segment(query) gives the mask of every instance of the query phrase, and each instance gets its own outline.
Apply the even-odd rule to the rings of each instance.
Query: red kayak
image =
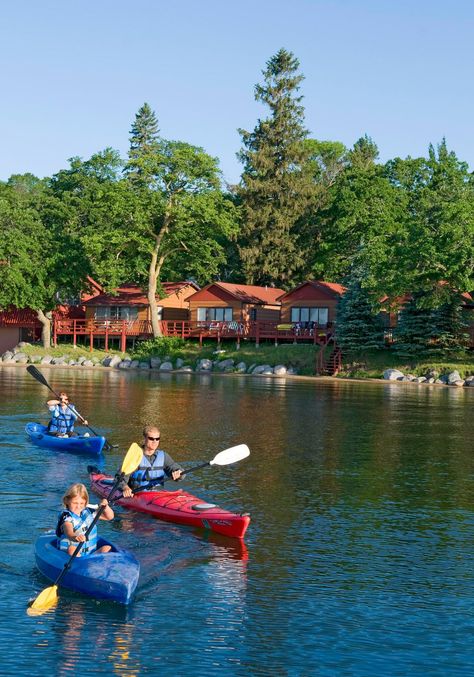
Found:
[[[145,513],[165,521],[204,528],[226,536],[242,539],[250,522],[250,516],[246,514],[236,514],[223,509],[216,505],[207,503],[183,490],[170,491],[160,488],[155,490],[138,492],[131,498],[121,498],[113,501],[126,508]],[[90,472],[92,490],[101,497],[107,497],[114,481],[113,477],[96,472]]]

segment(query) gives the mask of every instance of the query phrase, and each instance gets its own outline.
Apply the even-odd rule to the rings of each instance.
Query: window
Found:
[[[328,325],[328,308],[306,307],[293,307],[291,310],[291,323],[302,322],[307,322],[311,321],[314,322],[320,326]]]
[[[200,322],[213,322],[232,321],[232,307],[218,308],[211,308],[199,307],[197,310],[197,320]]]
[[[138,315],[138,311],[136,307],[122,306],[105,306],[96,308],[96,320],[123,320],[132,321],[137,319]]]

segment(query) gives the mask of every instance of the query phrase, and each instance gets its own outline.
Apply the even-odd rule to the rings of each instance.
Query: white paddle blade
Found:
[[[209,465],[226,465],[234,463],[243,459],[250,455],[250,450],[246,444],[241,444],[222,451],[215,456],[214,459],[209,462]]]

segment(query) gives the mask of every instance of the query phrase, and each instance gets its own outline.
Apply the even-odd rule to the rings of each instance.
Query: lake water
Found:
[[[26,615],[27,602],[50,584],[35,569],[33,546],[36,536],[54,527],[64,489],[75,480],[88,484],[87,465],[95,459],[38,449],[26,440],[23,427],[30,420],[46,421],[48,391],[19,367],[0,369],[1,520],[0,563],[0,673],[4,675],[327,675],[469,675],[474,671],[474,573],[474,483],[474,389],[247,377],[42,369],[53,388],[70,391],[79,411],[121,448],[104,456],[104,469],[115,473],[130,442],[139,441],[143,424],[156,421],[162,430],[162,447],[187,467],[211,459],[219,451],[245,441],[251,449],[251,457],[233,466],[213,467],[189,475],[181,485],[206,500],[253,515],[244,543],[117,509],[114,522],[100,522],[100,533],[134,552],[141,564],[141,576],[133,603],[126,609],[61,590],[57,607],[38,618]]]

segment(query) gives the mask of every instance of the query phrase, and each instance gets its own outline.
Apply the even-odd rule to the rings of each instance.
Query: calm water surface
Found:
[[[220,450],[245,441],[252,456],[234,466],[209,468],[187,477],[183,486],[205,499],[253,516],[244,544],[118,509],[113,523],[100,522],[101,533],[134,552],[141,564],[141,576],[134,601],[127,610],[61,590],[57,608],[35,619],[26,615],[27,601],[50,584],[35,570],[33,547],[36,536],[53,527],[64,489],[74,481],[88,482],[86,467],[93,459],[38,449],[26,440],[23,426],[30,420],[47,421],[44,403],[50,393],[19,367],[0,369],[1,520],[0,563],[0,673],[7,675],[273,675],[470,675],[474,669],[473,481],[474,389],[462,389],[224,376],[170,375],[42,369],[52,386],[72,392],[79,411],[121,448],[103,457],[103,467],[114,473],[145,422],[157,422],[162,430],[162,446],[186,466],[209,460]]]

